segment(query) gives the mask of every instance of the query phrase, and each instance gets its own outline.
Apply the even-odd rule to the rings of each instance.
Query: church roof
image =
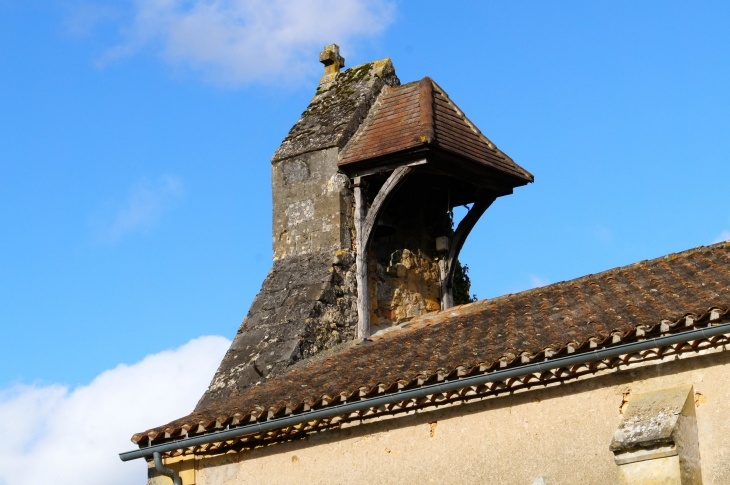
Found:
[[[401,84],[389,59],[383,59],[351,68],[334,75],[333,80],[321,83],[308,107],[287,135],[271,160],[277,161],[313,151],[331,147],[342,148],[358,128],[368,113],[374,101],[385,86],[395,86]]]
[[[365,122],[346,147],[339,163],[340,168],[346,169],[363,161],[390,156],[423,147],[438,149],[497,170],[525,183],[534,181],[533,176],[496,147],[463,113],[449,97],[446,92],[428,76],[421,80],[403,85],[385,88]]]
[[[206,408],[163,426],[133,435],[132,441],[141,445],[152,439],[156,442],[209,432],[269,417],[301,412],[307,409],[430,383],[446,378],[483,373],[495,368],[517,366],[570,353],[586,351],[597,346],[607,346],[706,324],[711,318],[730,317],[730,246],[729,242],[694,249],[548,286],[423,315],[365,344],[351,345],[333,354],[320,356],[293,366],[290,371],[263,384],[212,403]]]

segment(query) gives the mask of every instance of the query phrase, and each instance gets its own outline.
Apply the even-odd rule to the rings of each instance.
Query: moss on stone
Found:
[[[342,147],[349,139],[366,115],[372,104],[384,86],[388,85],[393,86],[400,84],[389,60],[387,59],[353,67],[338,74],[332,82],[318,87],[310,104],[284,140],[272,159],[274,161],[290,158],[299,154],[335,146]]]

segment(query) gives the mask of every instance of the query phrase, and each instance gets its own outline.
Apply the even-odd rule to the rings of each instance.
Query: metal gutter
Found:
[[[156,453],[163,453],[194,446],[233,439],[241,436],[266,432],[315,420],[329,418],[366,409],[440,393],[454,391],[468,387],[518,377],[537,372],[543,372],[563,367],[586,363],[618,356],[690,341],[730,333],[730,324],[727,323],[708,327],[616,346],[594,350],[572,355],[519,366],[514,368],[493,371],[474,376],[459,378],[413,389],[399,391],[380,396],[308,411],[286,417],[270,419],[264,422],[251,424],[145,447],[120,454],[120,460],[125,461],[149,457]]]
[[[162,475],[170,477],[173,481],[173,485],[182,485],[182,482],[178,472],[172,469],[168,468],[163,465],[160,452],[156,451],[153,454],[153,458],[156,470]]]

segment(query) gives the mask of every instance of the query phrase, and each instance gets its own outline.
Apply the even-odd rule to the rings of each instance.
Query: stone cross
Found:
[[[340,71],[341,68],[345,66],[345,59],[339,54],[339,46],[335,44],[332,44],[325,47],[323,52],[320,53],[319,58],[320,62],[324,64],[325,68],[325,74],[319,84],[324,84],[333,81],[336,76]]]

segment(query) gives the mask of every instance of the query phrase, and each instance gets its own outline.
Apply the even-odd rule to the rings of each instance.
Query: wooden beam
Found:
[[[367,206],[366,193],[364,188],[365,180],[359,176],[354,179],[355,211],[356,245],[356,276],[358,296],[357,301],[358,321],[357,338],[366,338],[370,336],[370,300],[368,278],[368,253],[374,227],[378,217],[386,206],[388,202],[406,176],[414,169],[409,166],[403,166],[395,169],[380,189],[368,211]]]
[[[413,169],[411,166],[401,166],[394,170],[380,189],[367,213],[363,228],[365,239],[365,248],[369,248],[375,224],[382,211],[385,207],[403,180]]]
[[[370,336],[369,292],[368,287],[367,262],[367,254],[364,250],[363,237],[364,239],[363,226],[365,221],[367,210],[366,190],[364,186],[365,182],[361,177],[356,177],[354,180],[355,211],[354,220],[356,231],[356,263],[357,303],[358,317],[357,338],[366,338]]]
[[[450,243],[448,255],[439,262],[439,266],[441,279],[441,305],[442,309],[447,309],[454,306],[453,295],[453,279],[455,267],[455,263],[466,239],[479,219],[496,198],[495,196],[489,196],[477,200],[472,207],[458,225],[451,242]]]
[[[444,310],[454,306],[453,294],[453,290],[452,286],[447,286],[449,270],[448,256],[438,261],[440,277],[441,293],[441,309]]]
[[[391,171],[403,166],[413,167],[416,166],[426,165],[428,161],[424,159],[420,160],[414,161],[404,161],[396,163],[385,165],[379,165],[375,167],[364,169],[357,170],[353,172],[349,172],[351,177],[364,177],[370,175]]]

